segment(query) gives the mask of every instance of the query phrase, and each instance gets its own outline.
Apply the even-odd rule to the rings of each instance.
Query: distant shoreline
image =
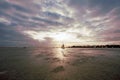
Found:
[[[74,45],[72,46],[65,46],[65,48],[120,48],[120,45],[86,45],[78,46]],[[30,47],[27,46],[22,46],[24,47],[19,46],[21,47],[15,46],[2,46],[4,47],[1,46],[0,48],[62,48],[60,47],[46,47],[32,46],[28,46]]]
[[[88,45],[86,46],[70,46],[67,48],[120,48],[120,45]]]

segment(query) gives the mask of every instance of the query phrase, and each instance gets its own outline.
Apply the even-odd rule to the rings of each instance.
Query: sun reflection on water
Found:
[[[58,48],[59,49],[55,49],[58,51],[55,52],[58,52],[54,55],[61,60],[64,60],[65,58],[64,54],[65,56],[65,49]]]

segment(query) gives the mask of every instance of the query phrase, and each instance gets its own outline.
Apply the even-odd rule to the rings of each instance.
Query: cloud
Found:
[[[52,38],[48,36],[44,36],[44,41],[37,40],[30,36],[30,34],[26,34],[25,32],[34,31],[32,32],[40,33],[37,35],[43,34],[48,35],[52,33],[59,33],[63,32],[69,34],[73,34],[78,42],[83,42],[85,43],[93,41],[94,42],[107,42],[107,41],[111,42],[118,43],[119,39],[119,35],[120,31],[119,27],[120,23],[120,1],[118,0],[28,0],[1,0],[0,3],[0,37],[1,35],[0,42],[0,46],[7,45],[12,45],[19,46],[19,44],[24,45],[33,45],[35,42],[35,45],[39,43],[39,45],[43,44],[47,45],[49,43],[53,41],[53,39]],[[23,42],[28,41],[25,43]],[[33,44],[30,43],[34,42],[33,43]]]

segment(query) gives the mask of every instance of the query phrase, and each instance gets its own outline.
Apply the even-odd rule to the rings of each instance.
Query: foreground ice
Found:
[[[54,48],[46,48],[48,49],[42,48],[0,48],[0,80],[120,80],[120,53],[120,49],[78,49],[70,48],[66,49]]]

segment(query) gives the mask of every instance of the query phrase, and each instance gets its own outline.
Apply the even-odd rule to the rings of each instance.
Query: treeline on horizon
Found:
[[[70,46],[67,48],[120,48],[120,45],[90,45],[78,46],[72,45],[74,46]]]

